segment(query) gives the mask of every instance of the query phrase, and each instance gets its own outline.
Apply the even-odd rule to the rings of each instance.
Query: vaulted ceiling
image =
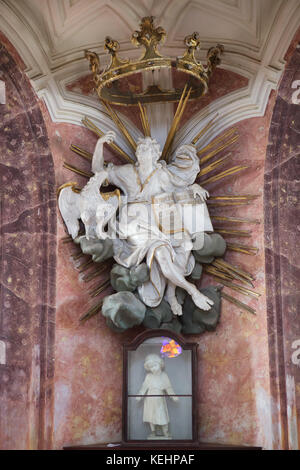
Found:
[[[210,108],[211,113],[217,107],[224,117],[220,121],[220,129],[246,117],[263,115],[271,90],[277,87],[284,64],[284,55],[300,23],[300,0],[21,0],[0,0],[0,28],[16,48],[26,65],[27,71],[37,92],[45,101],[53,120],[79,124],[82,116],[87,114],[97,120],[101,118],[101,107],[96,99],[71,92],[66,88],[66,84],[90,72],[83,52],[87,48],[98,52],[102,65],[106,64],[108,59],[103,47],[105,37],[109,35],[120,42],[122,54],[127,57],[137,57],[142,53],[132,45],[130,38],[133,31],[138,29],[141,17],[149,15],[156,16],[156,24],[164,27],[167,32],[167,37],[161,51],[174,57],[182,54],[184,49],[183,40],[186,35],[198,30],[201,40],[200,59],[205,59],[207,49],[218,42],[226,46],[221,67],[236,72],[249,79],[247,88],[220,99]],[[189,123],[195,133],[199,116],[195,116],[194,123]]]

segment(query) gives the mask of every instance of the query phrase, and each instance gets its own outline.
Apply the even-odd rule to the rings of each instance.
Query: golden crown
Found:
[[[135,31],[132,35],[131,40],[137,47],[143,46],[145,51],[142,57],[136,61],[125,60],[118,58],[119,43],[111,38],[106,36],[105,48],[111,56],[110,65],[101,73],[99,56],[94,52],[85,51],[85,56],[89,61],[99,98],[114,104],[123,105],[133,105],[160,102],[175,102],[179,100],[182,94],[182,89],[163,90],[157,85],[151,85],[143,92],[122,91],[119,85],[122,78],[146,71],[164,68],[174,69],[188,75],[188,83],[190,90],[190,99],[198,98],[207,92],[209,79],[216,66],[220,64],[220,56],[225,48],[219,44],[209,49],[207,55],[207,65],[203,66],[195,57],[195,51],[200,48],[199,34],[195,32],[184,39],[186,50],[182,57],[173,58],[161,56],[156,47],[163,42],[166,36],[166,31],[161,27],[154,27],[154,16],[142,18],[139,31]]]

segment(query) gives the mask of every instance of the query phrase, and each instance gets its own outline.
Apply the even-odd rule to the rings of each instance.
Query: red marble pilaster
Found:
[[[265,169],[264,190],[266,279],[268,325],[270,360],[270,380],[272,397],[277,406],[274,410],[273,432],[279,446],[286,449],[300,449],[300,370],[298,365],[292,361],[295,341],[300,341],[300,331],[299,310],[300,306],[299,285],[300,270],[299,259],[299,186],[298,177],[300,170],[299,163],[300,145],[300,104],[293,99],[296,90],[293,86],[296,80],[300,80],[300,32],[298,32],[287,54],[288,62],[280,84],[271,122]]]
[[[26,75],[22,70],[23,65],[14,52],[17,63],[10,53],[13,47],[6,41],[7,48],[2,45],[0,51],[0,64],[1,78],[6,84],[6,105],[0,105],[0,151],[1,198],[0,227],[1,231],[0,318],[0,339],[4,342],[6,349],[6,362],[0,365],[0,385],[1,389],[0,408],[0,446],[5,449],[21,449],[51,447],[52,431],[52,390],[54,371],[54,324],[56,279],[56,206],[54,168],[49,150],[47,133],[37,98]]]

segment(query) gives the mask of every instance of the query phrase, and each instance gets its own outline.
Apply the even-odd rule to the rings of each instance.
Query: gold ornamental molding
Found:
[[[195,32],[184,39],[186,50],[183,56],[175,58],[163,57],[156,48],[165,40],[166,32],[162,27],[154,25],[154,16],[142,18],[139,31],[135,31],[132,35],[131,40],[134,45],[145,49],[143,54],[139,60],[135,61],[120,59],[118,53],[120,46],[118,42],[109,37],[106,38],[104,46],[111,58],[109,66],[101,73],[100,60],[96,52],[85,51],[85,57],[89,60],[99,98],[110,103],[124,106],[162,102],[176,102],[181,99],[183,88],[164,90],[159,86],[155,84],[148,87],[146,91],[140,93],[121,90],[119,85],[122,78],[147,71],[152,71],[163,68],[174,69],[187,75],[187,84],[191,90],[189,99],[194,99],[202,96],[207,92],[209,80],[216,66],[220,64],[220,57],[224,50],[223,46],[219,44],[209,49],[207,55],[207,65],[205,66],[195,58],[195,53],[200,47],[199,33]]]

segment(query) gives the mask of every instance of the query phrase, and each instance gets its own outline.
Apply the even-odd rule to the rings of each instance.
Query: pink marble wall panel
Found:
[[[23,64],[14,52],[15,61],[10,53],[13,49],[11,45],[1,37],[2,45],[0,52],[0,65],[1,77],[6,83],[6,104],[0,105],[0,129],[1,219],[0,330],[0,339],[6,346],[6,361],[0,365],[0,385],[1,389],[0,408],[0,446],[4,449],[18,449],[51,447],[52,417],[52,393],[54,365],[53,347],[54,343],[54,330],[56,258],[56,209],[54,168],[48,144],[47,133],[37,99],[25,74],[21,70]]]
[[[299,173],[300,131],[300,107],[294,97],[295,91],[292,84],[300,80],[300,30],[299,30],[287,54],[288,62],[278,90],[278,94],[271,123],[265,170],[265,211],[266,221],[265,230],[267,306],[269,333],[271,391],[273,399],[279,404],[276,416],[280,423],[280,428],[282,432],[281,443],[282,448],[294,450],[300,448],[300,368],[292,357],[295,347],[300,341],[299,304],[300,306],[299,289],[300,268],[298,259],[299,247],[299,186],[298,177]]]

